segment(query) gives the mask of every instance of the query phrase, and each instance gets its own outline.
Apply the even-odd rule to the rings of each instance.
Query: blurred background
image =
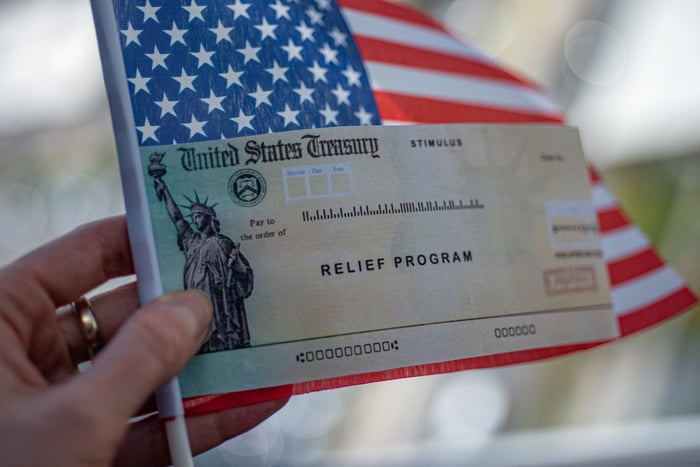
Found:
[[[700,314],[697,308],[650,331],[598,349],[538,363],[373,384],[295,397],[281,412],[256,429],[196,459],[199,466],[262,465],[700,465]],[[700,106],[700,27],[700,2],[689,0],[417,0],[410,3],[445,23],[454,34],[477,46],[515,72],[541,84],[562,107],[570,122],[580,128],[587,157],[597,166],[621,205],[696,292],[700,290]],[[0,264],[5,264],[25,252],[88,221],[124,211],[112,132],[88,0],[0,0]]]

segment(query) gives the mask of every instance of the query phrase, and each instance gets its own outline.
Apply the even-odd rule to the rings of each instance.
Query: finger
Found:
[[[198,291],[175,292],[157,299],[131,316],[112,339],[109,345],[95,358],[92,366],[83,378],[76,378],[75,383],[81,385],[79,389],[89,402],[99,403],[107,416],[128,418],[135,413],[157,387],[174,377],[194,354],[200,345],[209,326],[212,314],[211,303],[205,295]]]
[[[91,308],[98,326],[98,331],[101,339],[105,344],[109,342],[121,326],[138,307],[138,296],[136,283],[132,282],[90,298]],[[76,316],[72,307],[68,305],[57,309],[57,316],[58,324],[70,354],[71,360],[75,365],[89,360],[91,356],[87,346],[83,328]]]
[[[125,216],[117,216],[88,224],[28,254],[9,266],[4,272],[8,276],[2,280],[10,286],[22,285],[21,296],[26,297],[27,303],[17,304],[20,309],[31,309],[37,307],[37,299],[49,300],[53,309],[65,304],[110,279],[134,273],[130,253]]]
[[[137,286],[136,282],[131,282],[112,290],[95,296],[90,299],[96,318],[100,327],[100,331],[103,339],[107,342],[111,340],[126,320],[139,308],[139,302]]]
[[[229,439],[245,432],[256,426],[283,407],[289,399],[280,399],[243,407],[239,407],[202,415],[187,417],[187,428],[192,450],[195,455],[210,449]],[[131,466],[148,465],[166,465],[171,462],[165,429],[162,422],[155,415],[133,424],[117,455],[115,465],[127,465]]]

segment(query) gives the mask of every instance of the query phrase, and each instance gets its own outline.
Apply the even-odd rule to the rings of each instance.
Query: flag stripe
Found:
[[[624,215],[619,208],[615,208],[610,210],[598,211],[598,215],[600,227],[601,232],[605,233],[628,225],[629,223]]]
[[[686,287],[682,287],[655,301],[645,306],[625,315],[618,316],[620,335],[625,336],[644,329],[675,316],[682,310],[684,310],[696,304],[697,300],[696,296]]]
[[[188,416],[213,412],[231,408],[255,404],[267,401],[287,398],[294,394],[295,385],[290,384],[253,390],[201,396],[184,399],[183,403],[186,413]]]
[[[392,123],[523,122],[543,122],[562,123],[558,107],[538,89],[504,70],[478,51],[455,39],[439,26],[418,21],[409,21],[383,2],[351,2],[343,2],[344,14],[362,54],[383,122]]]
[[[482,105],[504,110],[525,112],[547,116],[558,115],[557,107],[540,93],[516,84],[509,84],[477,78],[464,77],[459,75],[375,62],[368,62],[366,66],[371,84],[375,91],[382,91],[422,98],[428,98],[470,105]]]
[[[617,201],[615,199],[608,190],[606,186],[600,183],[594,183],[591,188],[593,203],[596,210],[601,211],[609,210],[618,207]]]
[[[299,383],[295,383],[291,388],[293,395],[301,394],[335,388],[410,377],[422,376],[473,369],[488,368],[535,361],[554,357],[591,348],[604,342],[594,342],[525,350],[492,355],[488,355],[445,362],[434,363],[367,373],[363,373]],[[290,386],[280,386],[252,391],[246,391],[208,396],[202,396],[185,400],[184,404],[188,415],[201,414],[242,406],[262,401],[285,397],[289,395]]]
[[[345,11],[353,10],[356,12],[362,12],[370,14],[392,18],[438,30],[443,31],[442,26],[437,22],[419,11],[385,2],[375,2],[364,0],[338,0],[339,7]]]
[[[466,119],[472,122],[513,123],[542,122],[561,123],[558,115],[545,116],[535,113],[528,113],[496,109],[487,105],[483,106],[460,104],[425,98],[412,97],[386,92],[375,92],[375,99],[384,124],[413,123],[464,123]]]
[[[647,306],[653,303],[660,297],[668,295],[685,286],[683,279],[672,269],[668,265],[655,270],[648,274],[634,278],[636,279],[612,288],[611,292],[611,296],[614,308],[616,314],[620,315],[628,313]]]
[[[483,368],[489,368],[539,360],[590,348],[604,342],[594,342],[553,347],[541,348],[468,358],[457,360],[420,365],[375,372],[358,374],[333,378],[329,379],[295,384],[294,389],[294,394],[300,394],[343,386],[355,385],[394,379],[421,376]]]
[[[362,53],[363,57],[366,61],[408,66],[419,64],[424,68],[436,71],[447,72],[475,77],[485,78],[514,83],[518,83],[536,89],[536,87],[519,78],[515,77],[498,66],[491,64],[428,50],[398,44],[394,42],[358,36],[356,42]]]
[[[639,253],[650,247],[650,243],[644,234],[635,225],[629,225],[625,227],[609,233],[604,233],[601,237],[601,244],[606,261],[611,262]]]
[[[598,172],[590,163],[588,166],[589,177],[592,184],[600,182],[601,180],[600,174]]]
[[[352,9],[344,9],[343,13],[355,37],[363,37],[396,43],[401,45],[455,56],[491,64],[494,62],[480,52],[449,35],[443,29],[430,28],[420,25],[409,23],[384,16],[367,13]]]
[[[652,249],[649,248],[644,251],[629,257],[608,263],[610,282],[612,286],[616,286],[620,284],[634,279],[662,267],[664,263]]]

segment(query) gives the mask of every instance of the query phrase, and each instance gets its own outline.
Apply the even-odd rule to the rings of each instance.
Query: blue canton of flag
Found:
[[[203,0],[184,3],[178,0],[113,0],[140,146],[171,144],[218,139],[313,127],[380,124],[379,115],[362,61],[346,23],[336,4],[331,0],[266,1],[262,0]]]

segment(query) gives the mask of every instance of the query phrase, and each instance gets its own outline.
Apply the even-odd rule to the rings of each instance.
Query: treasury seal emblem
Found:
[[[247,207],[251,207],[259,204],[265,197],[267,186],[265,179],[258,171],[251,169],[242,169],[235,172],[230,178],[228,184],[228,191],[232,201],[240,206]]]

